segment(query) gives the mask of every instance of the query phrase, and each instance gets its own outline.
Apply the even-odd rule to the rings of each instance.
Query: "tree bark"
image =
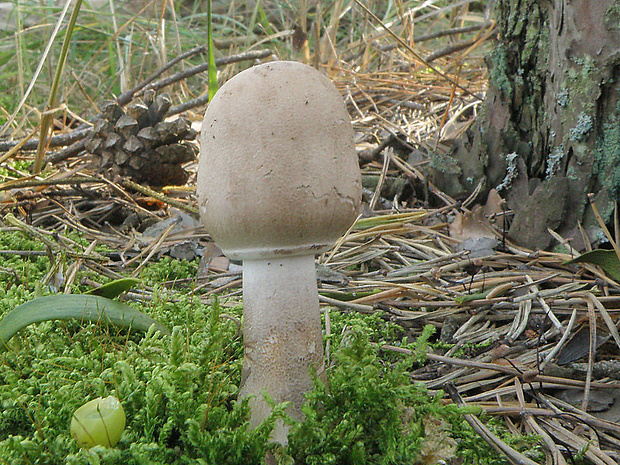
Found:
[[[536,249],[548,248],[553,242],[548,227],[563,235],[578,238],[577,226],[580,222],[593,235],[600,233],[588,202],[587,193],[594,193],[597,205],[605,219],[611,218],[615,204],[620,195],[620,0],[497,0],[499,36],[497,46],[489,60],[489,86],[480,119],[452,153],[460,168],[459,182],[448,194],[457,195],[459,190],[471,192],[482,178],[486,190],[497,188],[515,213],[508,235],[522,245]]]

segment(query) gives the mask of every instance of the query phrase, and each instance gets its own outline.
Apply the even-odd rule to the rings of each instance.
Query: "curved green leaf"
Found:
[[[92,289],[84,293],[84,295],[93,295],[105,297],[109,299],[113,299],[117,297],[124,292],[128,290],[132,287],[136,285],[141,283],[141,280],[134,278],[122,278],[110,282],[97,288]]]
[[[618,282],[620,282],[620,261],[614,250],[596,249],[585,253],[571,260],[564,262],[564,264],[580,263],[588,263],[599,266],[613,279]]]
[[[132,308],[120,302],[99,296],[89,295],[62,295],[53,295],[35,299],[17,307],[7,314],[0,322],[0,352],[6,351],[9,340],[19,331],[31,324],[51,320],[75,320],[109,324],[121,329],[146,331],[154,324],[158,330],[165,334],[169,335],[170,331],[164,326],[147,315]]]

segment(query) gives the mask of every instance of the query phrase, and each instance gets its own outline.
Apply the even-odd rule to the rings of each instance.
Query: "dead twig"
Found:
[[[512,464],[519,465],[538,465],[537,463],[523,455],[505,443],[488,429],[475,415],[466,413],[462,415],[468,423],[487,443],[497,451],[505,456]],[[445,385],[445,389],[455,404],[461,407],[467,406],[462,399],[454,385],[449,383]]]

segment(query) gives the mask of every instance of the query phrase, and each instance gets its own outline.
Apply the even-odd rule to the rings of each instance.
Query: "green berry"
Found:
[[[72,418],[70,426],[70,431],[72,436],[80,447],[86,448],[90,448],[96,445],[100,445],[106,447],[114,447],[119,441],[125,426],[126,420],[124,410],[119,400],[113,396],[109,396],[105,398],[99,397],[85,404],[76,410]]]

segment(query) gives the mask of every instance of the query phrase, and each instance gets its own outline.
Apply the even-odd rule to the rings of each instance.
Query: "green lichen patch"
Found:
[[[569,67],[563,81],[563,87],[568,93],[568,98],[569,104],[567,108],[567,115],[572,114],[590,116],[594,114],[595,102],[600,93],[600,72],[593,57],[587,56],[579,58],[573,59],[573,66]]]
[[[506,174],[504,178],[501,183],[496,186],[496,190],[499,192],[506,189],[510,187],[510,186],[514,180],[518,175],[517,160],[519,157],[518,153],[514,153],[506,154],[505,158],[507,165]]]
[[[609,8],[605,13],[604,17],[605,23],[608,29],[613,30],[613,29],[618,30],[620,29],[620,4],[617,2],[613,2]]]
[[[617,199],[620,195],[620,101],[616,107],[615,111],[604,124],[602,132],[597,142],[594,154],[595,162],[594,169],[596,174],[604,189],[608,191],[612,199]]]
[[[439,152],[435,152],[431,155],[430,164],[430,168],[437,170],[443,173],[449,174],[460,175],[462,171],[457,160],[450,156]]]
[[[490,72],[490,76],[489,80],[492,84],[506,100],[511,100],[513,95],[513,81],[509,73],[509,66],[506,46],[501,43],[492,51],[490,59],[491,61]]]
[[[569,129],[569,139],[574,142],[583,141],[587,136],[593,128],[593,124],[592,117],[588,115],[581,111],[577,118],[577,122],[575,126]]]
[[[549,153],[548,157],[546,162],[547,166],[545,174],[547,179],[557,172],[565,155],[564,152],[564,147],[561,143],[559,146],[555,147],[555,149]]]

